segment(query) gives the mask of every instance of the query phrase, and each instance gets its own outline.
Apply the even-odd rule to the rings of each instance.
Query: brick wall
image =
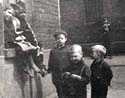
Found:
[[[95,24],[98,18],[99,19],[101,17],[102,13],[102,5],[103,3],[98,1],[101,1],[99,0],[70,0],[66,1],[68,0],[60,0],[61,18],[61,27],[67,31],[69,35],[69,39],[68,43],[77,43],[81,44],[95,42],[99,41],[100,39],[97,40],[97,38],[93,36],[98,35],[100,35],[98,31],[98,27],[97,29],[98,24]]]
[[[124,12],[125,7],[124,4],[125,6],[125,1],[123,0],[114,0],[108,1],[110,0],[104,0],[104,4],[103,2],[104,8],[104,15],[107,16],[105,15],[109,16],[110,20],[112,24],[112,41],[125,41],[124,31],[125,29],[125,10]]]
[[[70,39],[69,43],[73,43],[73,42],[82,44],[87,43],[99,42],[102,40],[100,32],[100,28],[103,20],[102,18],[105,16],[108,16],[112,26],[112,41],[120,41],[125,39],[124,35],[125,25],[125,14],[124,10],[125,6],[124,7],[125,1],[123,0],[101,0],[103,1],[97,0],[92,1],[90,0],[77,0],[79,1],[73,0],[60,0],[61,12],[61,24],[62,28],[66,30],[69,33]]]
[[[32,10],[32,25],[33,29],[36,34],[38,40],[42,42],[44,47],[46,48],[50,48],[50,47],[54,46],[53,35],[56,29],[58,29],[58,24],[59,20],[58,15],[58,0],[32,0],[32,8],[31,7],[31,5],[27,6],[30,7],[29,12],[30,13],[31,8]]]
[[[60,4],[61,18],[61,25],[62,29],[66,30],[68,33],[68,44],[75,43],[81,43],[84,41],[80,39],[84,39],[85,37],[83,36],[87,33],[85,32],[84,31],[85,16],[84,1],[82,0],[60,0]]]
[[[123,0],[84,0],[60,0],[61,14],[61,27],[68,32],[69,38],[68,43],[88,44],[89,43],[98,43],[102,42],[102,37],[101,30],[103,19],[104,16],[108,16],[111,23],[112,30],[111,34],[112,38],[111,40],[113,43],[113,50],[115,51],[119,51],[119,48],[115,48],[124,44],[125,44],[125,38],[124,34],[125,28],[125,14],[124,10],[125,6],[124,7],[125,1]],[[123,48],[120,48],[120,50],[123,50]]]

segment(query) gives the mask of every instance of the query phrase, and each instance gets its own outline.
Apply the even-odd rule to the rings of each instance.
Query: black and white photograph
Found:
[[[0,98],[125,98],[125,0],[0,0]]]

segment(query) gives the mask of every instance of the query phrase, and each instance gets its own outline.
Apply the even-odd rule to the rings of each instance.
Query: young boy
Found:
[[[18,6],[18,10],[16,14],[15,13],[15,17],[19,20],[20,24],[17,29],[17,26],[15,26],[16,28],[16,32],[18,32],[18,36],[15,40],[15,45],[16,43],[18,47],[19,46],[20,49],[17,49],[18,56],[22,59],[23,59],[24,65],[25,65],[24,70],[30,77],[34,77],[34,73],[32,72],[41,73],[41,71],[35,63],[34,60],[35,57],[37,57],[37,50],[39,49],[38,42],[36,38],[35,34],[32,29],[28,23],[25,18],[26,18],[25,15],[26,17],[26,12],[25,3],[23,2],[17,2],[16,5]],[[21,37],[23,36],[24,38]]]
[[[79,45],[72,45],[69,51],[69,56],[71,65],[66,69],[65,68],[66,72],[64,72],[63,77],[64,84],[62,84],[66,87],[64,87],[63,91],[65,95],[66,96],[68,96],[65,98],[87,98],[87,89],[86,87],[90,80],[90,68],[84,64],[83,57],[82,47]]]
[[[109,65],[104,61],[104,57],[106,53],[106,48],[104,46],[100,45],[96,45],[92,46],[92,57],[94,60],[92,64],[91,65],[91,98],[107,98],[107,95],[108,87],[110,84],[111,78],[112,80],[113,75],[112,71]]]
[[[62,79],[61,74],[63,73],[63,69],[64,69],[68,66],[69,66],[68,51],[68,46],[65,44],[67,40],[67,34],[66,32],[62,30],[58,30],[54,35],[54,36],[56,43],[56,47],[50,51],[49,61],[48,66],[48,73],[51,73],[52,75],[52,81],[56,88],[58,96],[58,98],[63,98],[62,85]]]

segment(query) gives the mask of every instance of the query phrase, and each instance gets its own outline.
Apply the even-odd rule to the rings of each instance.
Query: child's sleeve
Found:
[[[51,50],[50,52],[48,64],[48,72],[49,74],[52,70],[53,68],[53,55]]]
[[[82,81],[86,84],[88,84],[90,80],[90,74],[91,76],[90,68],[87,66],[85,66],[84,70],[82,72],[81,77],[81,81]]]
[[[90,79],[90,68],[87,66],[83,67],[83,68],[80,75],[72,74],[70,74],[70,77],[79,81],[80,82],[81,82],[86,85],[87,84],[89,83]]]
[[[29,31],[31,35],[33,43],[32,41],[32,43],[34,46],[38,46],[38,42],[36,38],[35,34],[29,23],[27,21],[27,28]]]
[[[113,77],[113,73],[110,66],[109,65],[106,67],[106,71],[107,75],[106,76],[108,85],[110,85],[110,83]]]

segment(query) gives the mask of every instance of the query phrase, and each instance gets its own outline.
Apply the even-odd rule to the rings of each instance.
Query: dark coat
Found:
[[[62,82],[62,74],[64,69],[70,65],[68,54],[69,47],[67,46],[65,46],[61,48],[57,48],[57,47],[51,50],[50,52],[48,66],[48,73],[51,73],[52,75],[52,81],[56,88],[57,92],[59,98],[63,98],[62,85],[63,87]]]
[[[110,67],[105,61],[101,61],[97,63],[95,60],[91,65],[91,81],[92,93],[91,91],[92,98],[102,98],[100,97],[106,98],[108,89],[108,87],[110,84],[111,80],[113,76],[113,75],[112,71]]]
[[[68,55],[68,51],[69,47],[67,46],[65,46],[61,48],[55,48],[50,51],[49,59],[48,66],[48,72],[51,73],[52,73],[52,80],[54,84],[58,81],[60,81],[61,77],[61,73],[63,72],[63,68],[64,69],[68,66],[70,65]]]
[[[22,31],[23,31],[23,34],[22,35],[26,37],[26,41],[31,43],[32,45],[37,46],[38,44],[35,34],[30,26],[30,24],[24,19],[18,19],[20,20],[20,24],[21,24],[19,29],[17,30]]]
[[[74,64],[70,63],[72,64],[66,69],[64,69],[72,74],[75,74],[81,76],[81,80],[75,78],[69,77],[68,79],[64,79],[64,86],[65,86],[63,90],[67,96],[70,96],[70,98],[86,98],[87,96],[87,89],[86,87],[90,80],[90,68],[84,64],[83,60],[81,60],[78,64]]]

